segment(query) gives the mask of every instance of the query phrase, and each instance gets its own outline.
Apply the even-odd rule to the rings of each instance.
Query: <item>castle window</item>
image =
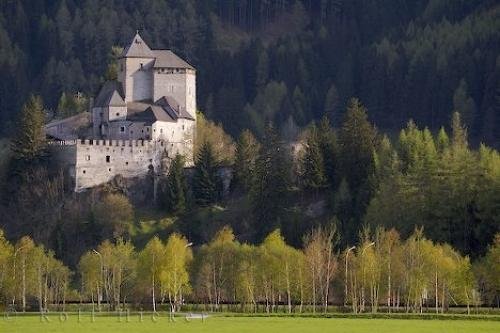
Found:
[[[120,127],[120,132],[123,132],[121,133],[125,132],[125,127],[123,126]]]
[[[85,174],[86,174],[86,170],[83,170],[82,173]]]
[[[86,157],[86,161],[90,161],[90,155],[87,155]]]
[[[111,172],[111,168],[109,168],[108,171]]]
[[[120,116],[120,113],[116,113],[116,116]]]
[[[185,125],[182,125],[182,130],[185,130]]]
[[[146,128],[146,131],[149,132],[149,128]]]
[[[163,129],[160,129],[160,133],[163,133]]]
[[[130,163],[127,161],[126,160],[125,165],[128,165]]]
[[[143,63],[140,63],[140,69],[143,70]]]
[[[110,156],[108,156],[110,155],[106,156],[106,163],[110,163]]]

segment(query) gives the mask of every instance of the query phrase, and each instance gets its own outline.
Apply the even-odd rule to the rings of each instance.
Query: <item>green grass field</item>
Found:
[[[210,317],[204,320],[194,319],[188,322],[183,318],[176,318],[176,322],[170,322],[167,316],[162,315],[153,322],[151,315],[144,315],[141,323],[139,315],[130,315],[128,322],[124,317],[120,321],[118,317],[95,317],[95,321],[88,315],[81,315],[79,323],[77,314],[70,314],[64,323],[56,314],[48,316],[50,322],[42,321],[39,316],[34,315],[0,318],[0,333],[38,333],[47,332],[56,333],[60,332],[83,333],[91,332],[152,333],[157,332],[194,333],[204,332],[225,333],[267,333],[304,333],[315,332],[384,333],[388,332],[407,333],[413,332],[417,333],[448,332],[452,333],[471,332],[475,333],[488,332],[500,333],[500,321],[480,320],[429,320],[395,319],[326,318],[247,317]]]

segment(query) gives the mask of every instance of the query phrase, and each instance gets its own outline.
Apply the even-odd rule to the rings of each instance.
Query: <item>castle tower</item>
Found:
[[[187,112],[192,118],[196,118],[196,72],[193,67],[169,50],[152,50],[156,58],[154,65],[153,78],[153,101],[157,101],[163,97],[169,97],[176,101],[176,105],[171,105],[181,113]]]
[[[155,60],[153,52],[137,32],[130,44],[124,50],[119,60],[118,81],[122,83],[125,97],[125,102],[147,100],[151,100],[153,97],[153,83],[152,70]]]

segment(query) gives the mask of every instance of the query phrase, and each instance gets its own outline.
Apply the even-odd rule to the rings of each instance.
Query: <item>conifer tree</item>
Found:
[[[195,169],[193,181],[193,190],[196,202],[199,206],[207,206],[215,203],[218,199],[218,186],[219,181],[217,173],[218,163],[215,158],[212,146],[207,140],[202,146],[199,152],[195,165]]]
[[[236,148],[234,168],[233,187],[246,191],[250,190],[252,184],[255,171],[255,166],[259,148],[259,144],[253,135],[249,130],[244,130],[239,137]]]
[[[467,128],[471,131],[473,127],[476,114],[476,106],[474,101],[468,93],[468,89],[467,82],[463,78],[455,91],[453,97],[453,102],[454,110],[459,113],[463,122]]]
[[[353,233],[349,234],[348,231],[349,221],[352,216],[352,209],[353,205],[352,201],[352,197],[350,192],[349,185],[345,179],[342,179],[338,188],[334,195],[333,210],[340,223],[340,231],[344,236],[344,242],[347,242],[349,235],[353,236]]]
[[[44,117],[43,104],[40,97],[32,95],[23,107],[21,111],[20,120],[17,129],[17,133],[12,144],[12,150],[14,154],[14,158],[19,161],[23,161],[28,162],[33,161],[43,156],[46,143],[43,127],[44,123]]]
[[[451,126],[452,128],[452,144],[454,149],[465,148],[469,147],[468,146],[467,134],[467,130],[462,124],[460,113],[456,112],[454,112],[452,118]]]
[[[336,187],[338,182],[337,178],[338,168],[337,164],[338,154],[338,144],[336,135],[331,126],[329,120],[325,115],[322,119],[318,126],[318,130],[319,148],[320,148],[323,161],[323,167],[325,176],[330,187]]]
[[[305,148],[305,152],[302,163],[303,163],[303,184],[306,190],[317,190],[326,186],[326,181],[323,157],[321,153],[319,136],[317,127],[313,124],[310,128],[308,134]]]
[[[186,201],[187,186],[186,179],[184,173],[184,167],[185,161],[183,156],[177,153],[171,163],[167,178],[166,197],[166,205],[169,211],[173,213],[183,213],[186,208]]]
[[[329,89],[326,95],[325,99],[325,103],[324,107],[325,111],[325,117],[335,123],[340,121],[341,120],[338,113],[339,96],[338,91],[335,85],[336,84],[332,84]]]
[[[256,221],[260,224],[258,230],[261,237],[278,227],[284,212],[286,205],[287,193],[290,182],[290,175],[289,158],[274,127],[270,124],[266,129],[266,131],[260,151],[256,166],[256,174],[252,192],[253,205]]]
[[[442,152],[449,147],[449,138],[444,128],[442,127],[441,127],[438,133],[436,145],[439,153],[443,153]]]
[[[368,122],[366,110],[358,99],[351,99],[340,133],[339,140],[340,156],[342,157],[340,163],[342,167],[342,173],[351,187],[356,194],[360,187],[366,183],[370,174],[373,170],[374,166],[373,154],[375,149],[376,131],[374,127]]]

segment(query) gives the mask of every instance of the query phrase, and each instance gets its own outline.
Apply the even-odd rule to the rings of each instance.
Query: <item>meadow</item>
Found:
[[[144,314],[141,319],[139,314],[130,315],[128,319],[124,316],[92,316],[88,314],[77,315],[73,313],[66,316],[52,314],[42,319],[39,315],[20,315],[0,318],[0,332],[11,333],[69,332],[76,333],[99,332],[145,333],[158,332],[195,333],[203,332],[218,333],[251,333],[255,332],[262,333],[272,332],[289,333],[329,332],[372,333],[382,332],[415,333],[451,332],[456,333],[474,332],[475,333],[500,332],[500,320],[457,320],[441,319],[433,320],[411,319],[380,319],[358,318],[312,318],[304,317],[300,318],[288,317],[242,317],[210,316],[205,319],[193,319],[187,320],[183,317],[177,317],[174,322],[165,314],[154,317],[150,314]]]

